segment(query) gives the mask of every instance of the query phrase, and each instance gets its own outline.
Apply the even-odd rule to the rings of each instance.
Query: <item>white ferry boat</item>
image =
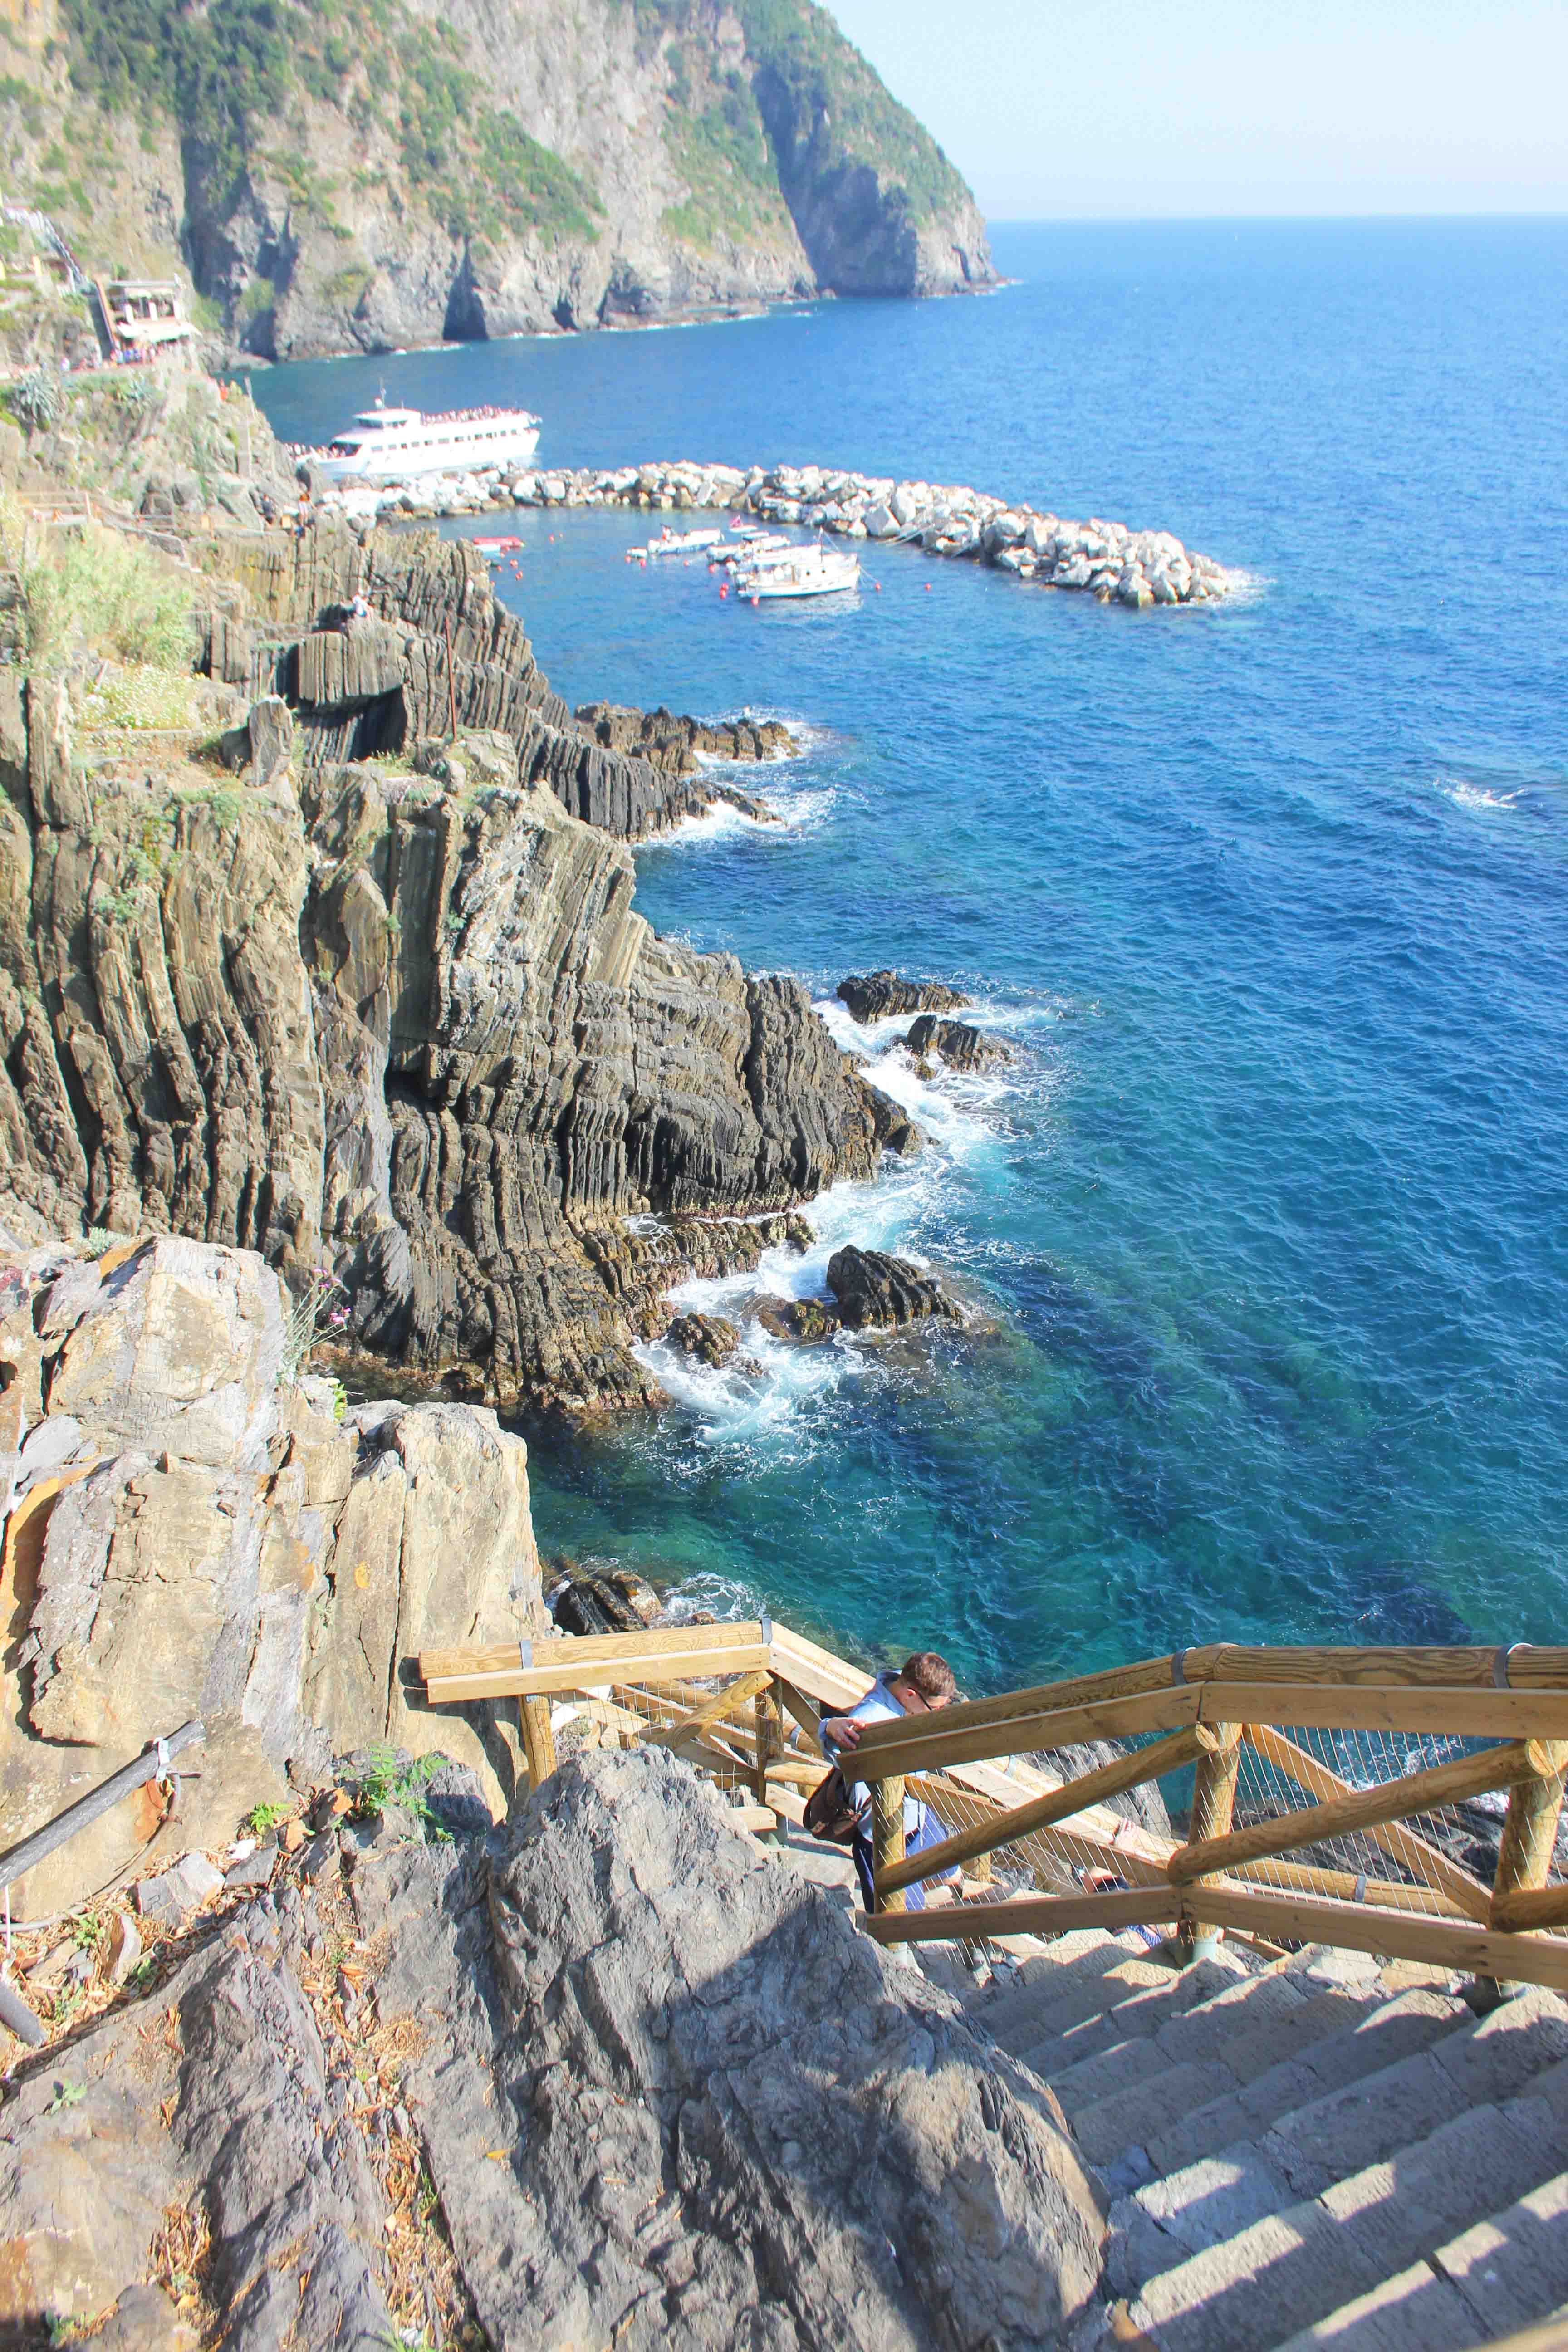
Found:
[[[489,407],[427,414],[414,408],[389,406],[380,394],[371,408],[356,416],[314,461],[319,470],[330,481],[348,483],[399,482],[425,476],[459,474],[524,462],[531,457],[538,444],[542,420],[526,410]]]

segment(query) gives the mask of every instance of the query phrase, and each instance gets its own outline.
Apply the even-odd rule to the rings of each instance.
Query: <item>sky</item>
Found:
[[[1568,211],[1568,0],[829,0],[840,26],[940,141],[992,219]]]

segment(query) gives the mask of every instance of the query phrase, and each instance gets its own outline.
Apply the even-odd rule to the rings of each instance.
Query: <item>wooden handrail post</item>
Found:
[[[770,1764],[784,1754],[784,1741],[783,1707],[776,1677],[756,1692],[754,1702],[756,1759],[754,1784],[756,1801],[761,1807],[769,1804],[767,1781]]]
[[[1497,1926],[1509,1916],[1508,1897],[1543,1889],[1547,1883],[1564,1795],[1564,1772],[1559,1772],[1516,1782],[1510,1792],[1492,1892],[1491,1920]],[[1497,1983],[1500,1997],[1504,1989]]]
[[[551,1700],[545,1696],[524,1696],[520,1702],[520,1718],[531,1792],[535,1794],[556,1769],[556,1756],[551,1717]]]
[[[1187,1843],[1193,1844],[1230,1833],[1240,1761],[1241,1726],[1236,1722],[1196,1727],[1196,1735],[1202,1743],[1196,1762]],[[1184,1917],[1174,1939],[1184,1967],[1212,1953],[1224,1930],[1203,1930]]]
[[[878,1874],[905,1859],[904,1805],[904,1781],[902,1777],[890,1777],[871,1785],[874,1872]],[[907,1903],[902,1887],[877,1896],[878,1911],[904,1911]]]

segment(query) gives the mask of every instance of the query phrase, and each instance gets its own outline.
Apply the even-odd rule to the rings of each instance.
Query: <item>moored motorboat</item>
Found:
[[[858,559],[852,551],[812,546],[795,549],[788,556],[776,557],[736,576],[737,594],[753,604],[767,600],[808,598],[851,590],[858,586],[861,573]]]
[[[688,556],[711,549],[721,543],[723,534],[717,529],[696,530],[683,534],[673,533],[667,526],[658,538],[626,551],[627,559],[645,562],[648,560],[678,555]]]

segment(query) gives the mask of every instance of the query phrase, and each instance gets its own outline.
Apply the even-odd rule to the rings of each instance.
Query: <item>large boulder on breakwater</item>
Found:
[[[848,1328],[899,1328],[931,1317],[962,1321],[962,1311],[936,1281],[907,1259],[851,1246],[836,1253],[827,1264],[826,1284],[837,1303],[839,1318]]]
[[[943,1020],[927,1013],[913,1023],[905,1041],[908,1050],[922,1057],[936,1053],[953,1068],[976,1072],[1011,1060],[1008,1045],[965,1023]]]
[[[849,975],[840,982],[835,992],[858,1024],[867,1024],[892,1015],[923,1013],[943,1013],[967,1009],[973,1001],[963,992],[936,982],[912,982],[887,969],[864,975]]]

